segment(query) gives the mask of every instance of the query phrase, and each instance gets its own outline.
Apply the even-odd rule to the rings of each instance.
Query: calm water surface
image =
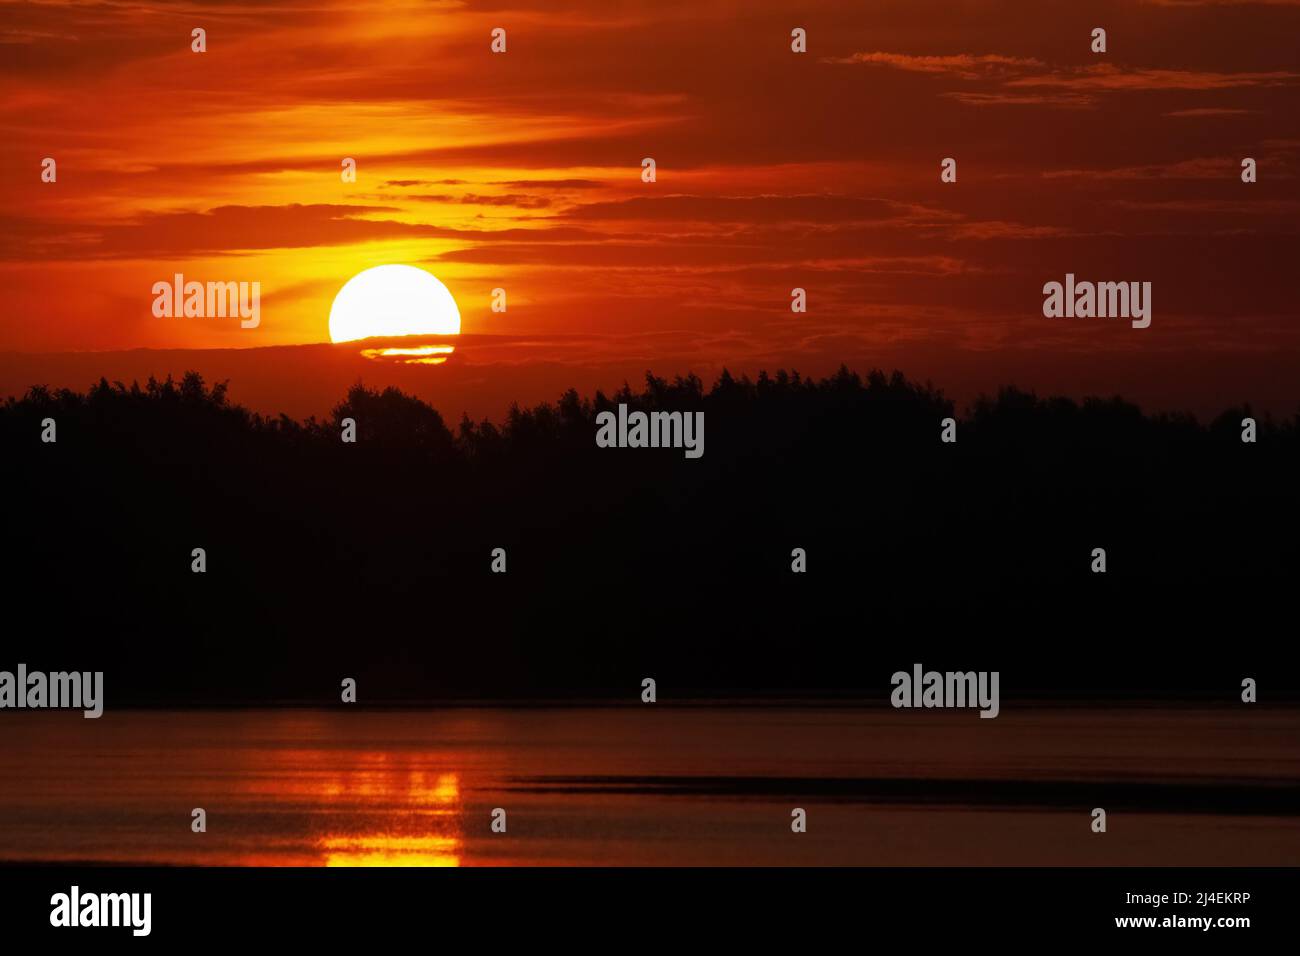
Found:
[[[1008,864],[1279,865],[1300,863],[1300,711],[1004,709],[998,720],[981,720],[972,712],[906,712],[818,707],[676,707],[662,704],[627,708],[180,712],[110,711],[96,722],[68,712],[0,714],[0,859],[225,865],[535,865],[786,864],[925,865]],[[1097,805],[1109,810],[1108,833],[1090,832],[1090,810]],[[191,833],[191,809],[207,810],[207,833]],[[807,833],[791,833],[791,811],[807,810]],[[507,833],[491,832],[492,810],[506,809]]]

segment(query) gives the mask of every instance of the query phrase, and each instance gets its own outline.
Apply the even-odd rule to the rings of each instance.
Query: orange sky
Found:
[[[464,333],[512,338],[590,337],[572,364],[647,363],[666,373],[696,368],[891,363],[939,377],[1031,375],[1034,368],[1125,368],[1115,388],[1140,395],[1160,375],[1159,395],[1193,405],[1205,384],[1178,372],[1190,363],[1234,371],[1214,387],[1227,400],[1251,397],[1254,362],[1272,378],[1264,398],[1299,397],[1296,271],[1300,201],[1300,1],[1160,0],[1109,3],[753,0],[361,3],[165,3],[0,3],[3,157],[0,277],[6,288],[0,350],[29,353],[91,350],[244,348],[325,342],[331,298],[357,270],[389,262],[419,264],[442,279],[460,302]],[[1143,332],[1118,322],[1043,319],[1041,285],[1069,272],[1097,280],[1151,280],[1155,321]],[[262,324],[253,330],[226,319],[155,319],[150,286],[178,271],[190,279],[261,282]],[[1092,27],[1108,29],[1109,53],[1089,52]],[[1259,183],[1240,182],[1241,157],[1258,159]],[[808,289],[808,314],[790,313],[790,289]],[[939,161],[957,158],[958,183],[940,184]],[[809,53],[790,52],[790,29],[807,29]],[[490,291],[507,288],[509,312],[489,312]],[[58,160],[58,183],[40,182],[43,157]],[[357,159],[357,183],[340,182],[341,158]],[[490,53],[492,28],[507,29],[508,52]],[[190,52],[192,28],[207,30],[208,53]],[[658,182],[641,182],[640,160],[657,159]],[[1068,377],[1032,381],[1042,389],[1088,384]]]

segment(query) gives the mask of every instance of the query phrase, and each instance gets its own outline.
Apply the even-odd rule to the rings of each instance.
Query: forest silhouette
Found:
[[[1001,670],[1004,699],[1131,697],[1237,700],[1241,679],[1269,668],[1272,699],[1295,697],[1292,592],[1299,568],[1300,419],[1259,418],[1256,443],[1240,440],[1249,407],[1229,408],[1208,424],[1182,414],[1147,415],[1121,398],[1044,398],[1009,387],[959,413],[939,389],[894,374],[841,371],[821,380],[782,371],[751,378],[646,378],[643,387],[511,409],[503,421],[447,421],[431,404],[399,391],[355,385],[325,420],[255,415],[196,373],[140,385],[100,381],[84,392],[35,387],[0,407],[11,629],[25,630],[29,669],[104,669],[109,704],[337,703],[341,679],[356,678],[362,703],[603,698],[637,703],[642,677],[656,678],[661,701],[698,696],[885,698],[891,672],[912,667]],[[691,461],[678,449],[598,449],[595,415],[623,403],[635,410],[704,411],[707,452]],[[956,443],[940,441],[942,419],[958,417]],[[207,572],[191,572],[192,549],[206,549]],[[1092,573],[1093,548],[1106,549],[1107,573]],[[506,549],[506,573],[491,572],[492,549]],[[806,550],[807,573],[792,573],[792,549]],[[356,443],[341,441],[341,422],[356,420]],[[41,442],[43,420],[56,421],[57,442]]]

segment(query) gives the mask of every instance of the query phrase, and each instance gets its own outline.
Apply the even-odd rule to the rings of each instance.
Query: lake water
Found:
[[[1300,863],[1300,711],[1251,708],[1004,709],[997,720],[980,720],[973,711],[899,711],[817,706],[682,706],[662,703],[618,708],[454,708],[442,710],[109,711],[98,721],[67,712],[0,713],[0,860],[229,865],[842,865],[1279,865]],[[1092,808],[1108,810],[1107,833],[1090,832]],[[191,832],[191,809],[207,812],[207,833]],[[790,831],[795,807],[807,812],[807,833]],[[506,833],[491,832],[492,811],[506,810]]]

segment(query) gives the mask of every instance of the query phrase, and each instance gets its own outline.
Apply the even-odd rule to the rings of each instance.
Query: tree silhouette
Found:
[[[373,698],[605,696],[652,671],[679,693],[848,692],[918,660],[1011,667],[1016,686],[1048,694],[1209,692],[1288,646],[1269,639],[1300,565],[1300,419],[1260,418],[1256,443],[1241,442],[1243,406],[1202,424],[1186,414],[1149,415],[1119,398],[1044,398],[1010,387],[975,401],[958,422],[956,444],[940,442],[940,421],[959,413],[939,389],[875,369],[861,375],[844,367],[822,380],[783,370],[749,379],[723,370],[710,388],[695,377],[645,377],[642,386],[512,408],[500,423],[462,418],[453,432],[430,404],[399,391],[354,385],[325,421],[258,415],[230,401],[225,382],[208,385],[198,373],[128,385],[100,380],[83,393],[39,386],[0,405],[7,582],[18,603],[37,611],[50,667],[105,665],[119,701],[311,700],[344,666],[371,686]],[[679,449],[600,449],[594,442],[596,416],[624,402],[634,410],[704,411],[706,454],[688,461]],[[1095,546],[1108,548],[1108,574],[1090,574],[1087,557]],[[489,572],[490,551],[508,549],[508,574]],[[190,572],[191,548],[205,547],[210,570]],[[41,444],[43,418],[57,419],[58,443]],[[808,573],[791,572],[792,548],[808,552]],[[340,441],[343,418],[357,421],[357,443]]]

